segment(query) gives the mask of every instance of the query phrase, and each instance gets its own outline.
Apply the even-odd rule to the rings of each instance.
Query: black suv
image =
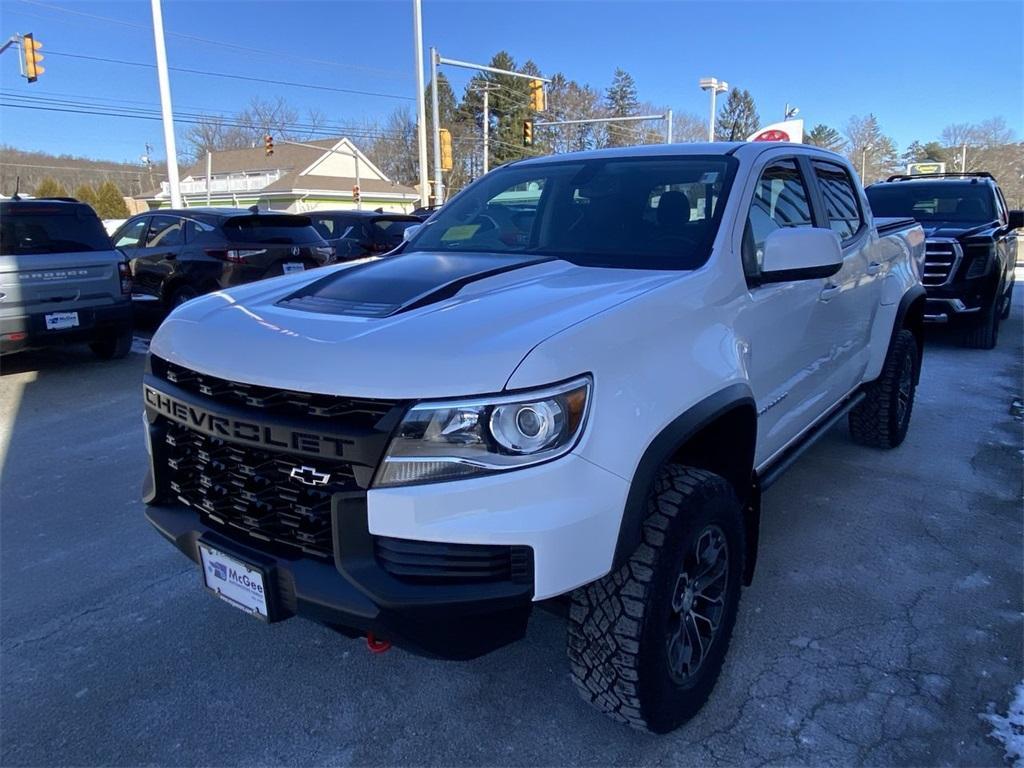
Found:
[[[403,242],[403,233],[408,227],[422,223],[421,219],[411,215],[377,211],[318,211],[308,214],[319,234],[336,249],[338,260],[353,260],[391,251]]]
[[[167,310],[204,293],[261,279],[323,266],[334,262],[334,250],[322,239],[307,216],[240,209],[198,209],[164,210],[139,214],[127,220],[113,235],[113,243],[130,258],[135,287],[134,300],[160,301]]]
[[[963,174],[897,175],[865,189],[873,212],[877,217],[913,217],[923,226],[926,236],[926,259],[922,281],[927,291],[926,321],[957,324],[967,329],[966,343],[974,348],[991,349],[996,345],[1000,321],[1009,317],[1017,249],[1016,229],[1024,227],[1024,211],[1008,210],[1002,193],[991,173],[980,172]]]

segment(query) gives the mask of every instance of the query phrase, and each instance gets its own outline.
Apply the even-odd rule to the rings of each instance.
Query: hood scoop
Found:
[[[279,307],[315,313],[370,318],[383,318],[436,303],[452,297],[469,284],[489,277],[553,260],[548,257],[527,256],[515,254],[447,253],[428,253],[414,252],[380,259],[339,271],[311,283],[277,302]]]

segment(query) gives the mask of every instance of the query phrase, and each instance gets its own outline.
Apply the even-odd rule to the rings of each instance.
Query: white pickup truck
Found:
[[[585,699],[620,721],[659,733],[675,728],[700,709],[716,682],[757,550],[761,494],[806,446],[845,416],[855,441],[894,449],[906,435],[921,364],[924,293],[920,280],[924,235],[912,220],[875,222],[854,172],[840,156],[803,145],[719,143],[626,148],[529,160],[498,168],[456,196],[393,254],[209,294],[177,308],[153,337],[144,395],[151,469],[144,488],[151,524],[201,567],[207,589],[266,622],[302,615],[384,648],[389,641],[436,657],[472,658],[523,636],[533,604],[562,596],[569,602],[568,653],[573,677]]]

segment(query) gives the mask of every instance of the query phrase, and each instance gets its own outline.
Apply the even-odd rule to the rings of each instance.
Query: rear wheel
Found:
[[[976,349],[993,349],[996,345],[998,340],[999,328],[1003,310],[1000,299],[1001,294],[997,293],[990,305],[982,310],[982,316],[978,323],[967,331],[965,338],[966,346]]]
[[[125,357],[130,351],[133,339],[131,327],[118,333],[103,337],[91,343],[90,348],[96,356],[103,360],[120,359]]]
[[[199,293],[196,289],[189,285],[181,285],[174,289],[170,296],[169,305],[172,310],[190,300],[198,297]]]
[[[708,699],[721,670],[737,614],[743,568],[744,536],[741,507],[731,486],[721,477],[703,470],[669,464],[663,468],[650,495],[641,543],[622,567],[598,581],[581,588],[573,594],[568,633],[568,652],[573,680],[584,699],[614,719],[645,731],[669,732],[694,716]]]
[[[851,410],[848,419],[851,435],[855,441],[861,444],[881,448],[895,448],[903,442],[907,433],[916,391],[918,356],[917,341],[909,329],[901,329],[891,344],[880,377],[866,387],[864,400]]]

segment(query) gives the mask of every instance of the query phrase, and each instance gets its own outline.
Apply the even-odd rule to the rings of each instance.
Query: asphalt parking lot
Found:
[[[1000,765],[1004,753],[980,713],[1004,710],[1022,675],[1022,424],[1012,405],[1022,397],[1022,298],[1020,289],[996,351],[963,350],[949,334],[931,334],[909,438],[893,453],[853,446],[841,424],[807,454],[768,494],[758,574],[742,600],[737,630],[722,678],[708,706],[687,726],[666,737],[647,736],[614,724],[579,701],[568,676],[563,622],[537,610],[526,641],[470,663],[427,661],[398,650],[372,656],[361,643],[299,619],[267,627],[203,592],[196,569],[147,526],[139,496],[144,467],[140,389],[144,344],[125,360],[99,364],[85,348],[47,351],[4,360],[0,392],[0,765],[182,765],[331,764],[441,765],[664,764]]]

